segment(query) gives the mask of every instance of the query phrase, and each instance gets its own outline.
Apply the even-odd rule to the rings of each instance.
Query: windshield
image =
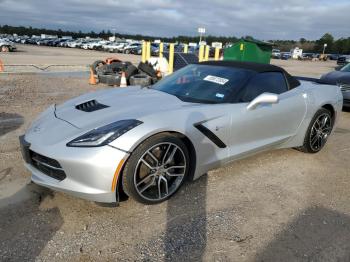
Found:
[[[231,102],[232,99],[246,82],[254,73],[254,71],[244,69],[229,67],[193,64],[195,65],[189,65],[177,71],[171,75],[156,83],[152,88],[173,95],[186,102],[207,103],[224,103]]]
[[[344,67],[342,67],[340,71],[346,72],[350,72],[350,64],[345,65]]]

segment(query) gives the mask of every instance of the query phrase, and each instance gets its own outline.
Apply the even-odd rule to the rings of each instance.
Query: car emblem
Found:
[[[33,128],[33,132],[37,132],[41,131],[41,129],[40,125],[38,125]]]

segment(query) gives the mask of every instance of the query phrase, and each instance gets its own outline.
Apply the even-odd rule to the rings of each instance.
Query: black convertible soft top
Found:
[[[292,89],[300,85],[300,84],[299,80],[292,76],[282,68],[274,65],[250,62],[230,61],[207,61],[199,63],[205,65],[221,66],[239,68],[250,70],[254,71],[258,73],[267,72],[280,72],[284,74],[288,83],[289,87],[289,89]]]

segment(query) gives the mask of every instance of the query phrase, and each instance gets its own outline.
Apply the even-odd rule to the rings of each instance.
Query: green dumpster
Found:
[[[264,42],[258,40],[248,39],[241,39],[232,46],[228,48],[224,49],[224,60],[244,61],[262,63],[269,64],[271,56],[272,50],[272,44]]]

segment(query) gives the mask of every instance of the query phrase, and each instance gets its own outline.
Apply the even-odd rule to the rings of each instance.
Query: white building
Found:
[[[291,57],[294,59],[299,59],[297,58],[302,57],[303,49],[301,49],[297,47],[293,49],[291,49],[290,53],[291,51]]]

